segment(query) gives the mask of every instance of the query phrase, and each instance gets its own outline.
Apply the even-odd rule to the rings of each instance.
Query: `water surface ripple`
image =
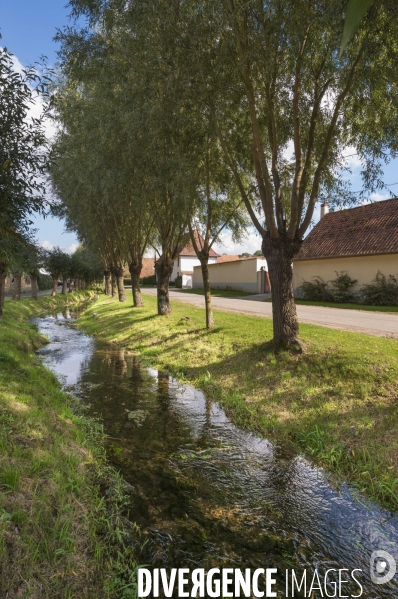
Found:
[[[370,554],[376,550],[386,550],[398,560],[398,517],[355,495],[346,485],[334,488],[323,471],[314,468],[302,457],[287,452],[234,425],[218,405],[207,400],[203,393],[188,385],[180,384],[164,373],[141,367],[138,360],[124,351],[100,344],[71,325],[79,311],[65,313],[36,319],[40,331],[48,336],[51,342],[40,351],[44,364],[58,375],[67,389],[90,405],[89,413],[100,415],[104,423],[110,459],[133,487],[129,516],[143,531],[141,542],[146,539],[141,560],[150,560],[156,567],[230,567],[241,568],[278,567],[279,596],[283,596],[285,569],[295,568],[299,574],[306,568],[310,579],[316,568],[321,576],[330,568],[363,569],[357,576],[364,588],[363,597],[370,599],[398,597],[398,575],[384,586],[371,583],[369,572]],[[358,586],[354,583],[344,585],[343,595],[359,595]],[[315,591],[314,598],[327,595]]]

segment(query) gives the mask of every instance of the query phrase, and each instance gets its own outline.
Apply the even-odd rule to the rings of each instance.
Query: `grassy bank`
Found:
[[[250,296],[255,294],[243,291],[227,289],[211,289],[212,296],[217,297],[232,297],[230,298],[245,296]],[[200,295],[204,295],[204,289],[176,289],[176,291],[184,293],[195,294]]]
[[[0,598],[56,599],[121,597],[126,583],[118,573],[128,574],[128,552],[120,559],[115,548],[123,550],[122,507],[124,499],[123,484],[114,471],[106,466],[101,429],[98,424],[79,413],[78,402],[71,396],[63,393],[55,377],[43,367],[34,352],[46,341],[27,320],[38,311],[47,311],[88,298],[89,294],[82,292],[66,296],[43,296],[36,302],[25,298],[19,302],[6,301],[4,318],[0,318]],[[100,485],[105,485],[111,490],[112,500],[105,501],[100,491]],[[122,544],[115,539],[119,534]]]
[[[362,310],[367,311],[377,312],[398,313],[398,306],[377,306],[367,305],[356,303],[342,303],[330,302],[312,301],[296,299],[295,302],[298,305],[318,306],[323,307],[328,307],[342,309]],[[266,299],[265,302],[271,302],[271,299]]]
[[[138,309],[103,297],[79,319],[80,325],[88,332],[139,354],[143,363],[165,370],[183,380],[189,380],[206,392],[208,398],[219,401],[234,421],[279,443],[289,444],[338,475],[353,483],[359,490],[393,508],[398,510],[398,343],[394,339],[374,337],[310,325],[301,325],[301,336],[307,344],[307,351],[302,356],[283,354],[276,359],[267,341],[272,337],[272,320],[223,312],[215,312],[216,327],[208,332],[204,327],[204,310],[177,302],[173,303],[173,313],[167,317],[157,317],[156,312],[156,298],[145,296],[145,307]]]

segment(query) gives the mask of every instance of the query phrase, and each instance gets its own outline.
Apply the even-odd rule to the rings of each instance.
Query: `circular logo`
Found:
[[[370,560],[370,574],[372,582],[379,584],[384,584],[390,581],[395,576],[396,570],[396,562],[394,558],[388,552],[381,550],[377,550],[372,553]]]

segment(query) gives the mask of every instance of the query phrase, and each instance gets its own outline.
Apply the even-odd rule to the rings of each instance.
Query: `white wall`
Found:
[[[254,294],[258,293],[258,280],[257,273],[263,265],[267,270],[267,263],[265,259],[261,258],[255,258],[251,259],[231,262],[220,263],[209,265],[209,270],[210,286],[214,289],[223,289],[230,288],[236,290],[248,291]],[[193,288],[203,288],[202,274],[200,267],[195,267],[193,275]]]
[[[193,267],[200,266],[200,262],[197,257],[189,256],[179,256],[179,267],[178,264],[178,258],[175,259],[172,274],[170,278],[171,281],[174,281],[178,274],[182,272],[193,272]],[[217,257],[209,257],[209,264],[217,262]]]

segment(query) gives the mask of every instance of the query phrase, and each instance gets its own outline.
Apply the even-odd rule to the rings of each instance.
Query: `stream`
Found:
[[[332,583],[314,591],[313,598],[362,596],[368,599],[393,598],[398,597],[398,573],[389,583],[377,584],[370,579],[370,559],[373,551],[385,550],[398,560],[398,517],[366,500],[346,485],[336,486],[323,470],[315,468],[305,459],[235,426],[216,403],[208,401],[203,393],[189,385],[177,382],[165,373],[142,367],[135,356],[98,342],[72,325],[82,308],[34,319],[40,330],[51,342],[39,351],[43,363],[58,376],[65,388],[88,406],[88,414],[101,417],[106,434],[109,459],[132,487],[129,518],[141,528],[139,563],[165,568],[276,568],[278,597],[294,596],[285,592],[285,570],[295,570],[298,579],[306,568],[309,582],[316,570],[322,582],[327,569],[335,569],[329,580],[338,579],[338,570],[344,568],[342,590],[336,590]],[[377,579],[384,565],[377,558],[373,570]],[[361,569],[354,575],[363,587],[363,594],[351,575],[353,569]],[[306,597],[301,590],[294,597]]]

